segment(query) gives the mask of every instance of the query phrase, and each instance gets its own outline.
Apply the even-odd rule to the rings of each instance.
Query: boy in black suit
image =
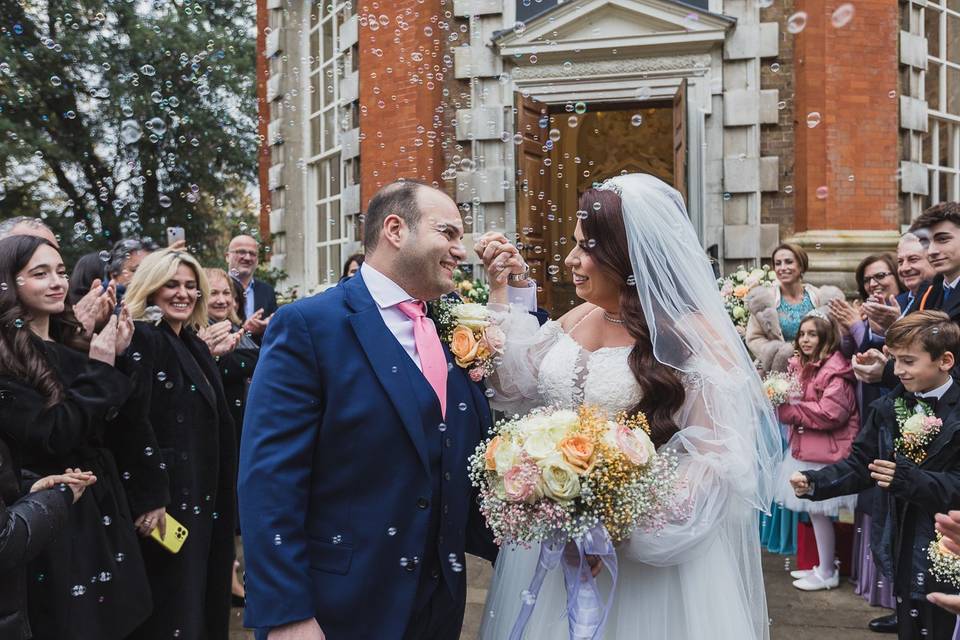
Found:
[[[886,333],[886,344],[900,382],[894,390],[876,401],[847,459],[819,470],[798,472],[790,479],[797,496],[817,500],[855,493],[877,484],[885,493],[877,502],[870,537],[872,553],[885,574],[894,576],[894,592],[897,597],[898,637],[902,640],[950,640],[953,633],[956,617],[926,601],[926,593],[945,590],[929,574],[928,546],[934,538],[934,514],[960,504],[960,442],[954,438],[960,430],[960,385],[950,376],[960,349],[960,327],[940,311],[918,311],[895,322]],[[926,436],[915,436],[916,414],[923,414],[931,427]]]

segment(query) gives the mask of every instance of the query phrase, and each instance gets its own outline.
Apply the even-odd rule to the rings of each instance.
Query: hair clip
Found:
[[[806,314],[805,318],[817,318],[825,320],[830,321],[829,317],[826,313],[819,309],[814,309]]]

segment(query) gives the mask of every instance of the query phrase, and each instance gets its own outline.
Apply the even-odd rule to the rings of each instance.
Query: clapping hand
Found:
[[[845,333],[848,333],[850,329],[860,321],[859,313],[846,300],[833,299],[828,302],[830,317],[838,323]]]
[[[225,355],[233,351],[239,343],[243,336],[242,332],[237,332],[231,333],[232,327],[230,320],[224,320],[203,328],[197,334],[207,345],[211,353],[214,357]]]
[[[267,327],[272,315],[265,318],[263,317],[264,311],[261,307],[249,318],[245,322],[243,326],[244,331],[256,336],[263,334]]]
[[[883,376],[883,372],[887,362],[887,355],[876,349],[870,349],[865,352],[854,355],[852,362],[855,377],[860,381],[866,383],[876,383],[881,381]]]
[[[938,513],[935,517],[935,527],[942,535],[942,545],[953,554],[960,555],[960,511],[953,510],[946,514]],[[949,595],[942,593],[931,593],[926,596],[930,602],[939,606],[956,615],[960,615],[960,595]]]
[[[116,355],[124,350],[129,344],[129,339],[125,346],[119,336],[118,326],[119,318],[112,314],[100,333],[94,334],[90,342],[89,353],[90,359],[97,360],[109,365],[114,366]],[[127,330],[125,327],[124,331],[126,335]],[[129,315],[126,320],[129,321]],[[132,329],[130,335],[132,337]]]
[[[117,303],[115,282],[111,280],[104,290],[101,279],[95,279],[92,283],[89,292],[82,297],[73,307],[73,313],[84,329],[84,335],[91,337],[95,331],[104,327],[108,321]]]
[[[880,299],[871,299],[864,302],[863,308],[872,329],[875,333],[883,334],[901,315],[901,309],[895,297],[891,295],[886,300]]]
[[[95,483],[97,480],[96,476],[90,471],[82,471],[79,469],[67,468],[64,474],[46,476],[35,482],[30,489],[30,493],[51,489],[62,483],[70,488],[73,494],[73,504],[78,501],[87,487]]]

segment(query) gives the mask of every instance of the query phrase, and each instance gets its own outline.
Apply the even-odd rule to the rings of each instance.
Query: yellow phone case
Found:
[[[166,537],[161,537],[159,531],[159,527],[153,529],[151,536],[168,551],[175,554],[179,552],[183,545],[188,535],[188,530],[171,515],[166,512]]]

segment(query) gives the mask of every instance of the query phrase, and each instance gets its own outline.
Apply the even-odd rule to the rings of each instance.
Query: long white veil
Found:
[[[773,485],[782,457],[782,445],[779,425],[748,352],[725,311],[709,261],[690,223],[682,197],[676,190],[649,174],[629,174],[608,179],[600,188],[615,191],[620,197],[636,287],[649,329],[655,357],[660,362],[702,381],[704,397],[716,443],[723,442],[726,463],[736,465],[741,475],[736,485],[738,495],[758,510],[768,511],[773,495]]]

